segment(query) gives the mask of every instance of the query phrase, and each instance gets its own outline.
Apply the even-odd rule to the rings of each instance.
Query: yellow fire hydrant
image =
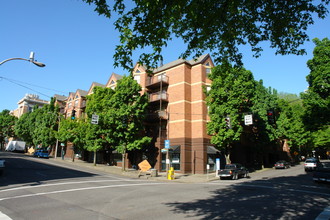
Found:
[[[170,170],[168,172],[167,179],[170,180],[174,180],[175,179],[174,172],[174,167],[170,167]]]

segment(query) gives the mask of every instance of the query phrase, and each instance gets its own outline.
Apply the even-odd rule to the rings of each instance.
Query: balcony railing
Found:
[[[168,86],[168,80],[169,82],[168,76],[164,75],[157,75],[159,76],[155,76],[149,77],[147,79],[147,85],[146,83],[147,88],[152,89],[160,88],[161,83],[163,87]]]
[[[158,92],[149,94],[149,102],[153,102],[162,101],[168,102],[168,93],[167,93],[163,91],[164,92]]]

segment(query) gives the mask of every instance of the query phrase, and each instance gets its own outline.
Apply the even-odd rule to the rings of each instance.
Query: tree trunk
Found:
[[[231,164],[230,155],[230,153],[226,154],[225,153],[226,163],[227,164]]]
[[[94,152],[93,165],[96,166],[97,153],[96,149]]]
[[[124,172],[125,171],[125,167],[126,163],[125,162],[126,150],[126,146],[124,146],[124,149],[122,155],[122,171]]]

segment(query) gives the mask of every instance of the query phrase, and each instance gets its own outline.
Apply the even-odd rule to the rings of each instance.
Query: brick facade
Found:
[[[154,102],[153,98],[153,94],[158,94],[159,101],[154,103],[154,107],[150,107],[155,111],[163,111],[167,113],[168,117],[164,120],[154,120],[148,124],[155,131],[153,135],[157,135],[155,145],[158,149],[157,161],[154,167],[160,170],[164,169],[164,161],[162,161],[163,155],[159,152],[164,146],[163,142],[167,139],[170,140],[170,146],[180,146],[179,167],[178,172],[187,173],[206,173],[206,164],[208,163],[207,148],[210,144],[210,138],[206,132],[206,125],[208,118],[203,87],[209,86],[211,82],[207,77],[207,73],[206,69],[213,67],[213,63],[209,55],[205,55],[196,60],[187,61],[185,60],[178,60],[163,66],[153,71],[152,79],[148,77],[145,69],[138,65],[134,68],[133,76],[140,81],[139,82],[142,87],[142,91],[149,93],[150,101]],[[149,82],[156,82],[163,81],[158,87],[152,85],[148,85]],[[161,76],[166,77],[167,82],[162,80]],[[160,134],[159,130],[160,126],[162,130]],[[163,125],[167,126],[164,129]]]

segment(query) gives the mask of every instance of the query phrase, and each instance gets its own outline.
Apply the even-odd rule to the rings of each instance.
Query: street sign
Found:
[[[252,125],[253,124],[253,120],[252,115],[245,115],[244,117],[245,121],[245,125]]]
[[[94,114],[92,116],[91,124],[98,124],[99,116]]]
[[[170,147],[170,140],[165,140],[165,149],[169,149]]]

